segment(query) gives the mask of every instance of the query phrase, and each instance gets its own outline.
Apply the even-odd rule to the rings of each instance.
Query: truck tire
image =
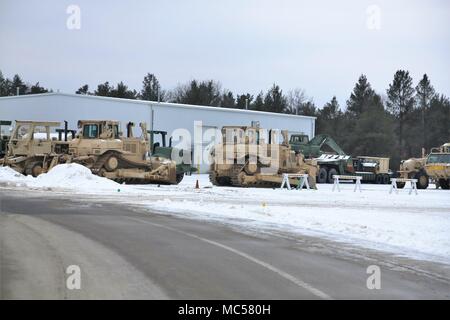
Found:
[[[334,183],[333,175],[334,177],[334,175],[338,175],[338,173],[336,169],[332,168],[328,171],[328,183]]]
[[[415,176],[414,179],[417,179],[417,188],[420,189],[427,189],[429,184],[429,178],[427,174],[423,171],[419,171]]]
[[[399,189],[403,189],[405,186],[405,182],[396,182],[397,188]]]
[[[326,168],[320,168],[317,178],[317,183],[327,183],[327,181],[328,173]]]
[[[383,182],[383,176],[379,174],[377,176],[376,174],[375,180],[376,184],[382,184]]]
[[[389,184],[390,182],[390,176],[386,174],[384,175],[383,176],[383,184]]]
[[[445,180],[447,179],[440,179],[439,182],[439,184],[443,190],[449,190],[450,188],[450,181],[449,179]]]

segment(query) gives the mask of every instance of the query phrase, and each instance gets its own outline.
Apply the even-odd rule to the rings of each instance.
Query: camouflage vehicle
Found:
[[[8,142],[10,138],[9,134],[10,133],[5,130],[4,131],[5,126],[9,127],[12,123],[13,122],[9,121],[0,120],[0,159],[4,157],[6,155],[7,147]]]
[[[288,140],[288,132],[286,131],[260,129],[258,124],[252,123],[251,127],[227,126],[222,128],[222,143],[216,144],[211,153],[212,158],[212,162],[210,170],[210,180],[213,184],[218,186],[257,187],[279,187],[282,181],[282,173],[307,173],[309,176],[309,183],[314,189],[316,184],[316,177],[318,168],[315,160],[304,160],[303,155],[297,154],[290,148]],[[290,179],[291,185],[298,185],[298,179]],[[281,134],[282,141],[277,141]]]
[[[153,157],[160,157],[168,159],[173,160],[172,156],[177,153],[180,159],[180,160],[176,165],[177,182],[181,182],[185,174],[190,175],[198,170],[192,166],[188,163],[183,162],[183,154],[187,151],[172,147],[172,138],[170,138],[168,144],[166,140],[167,135],[166,131],[149,130],[147,131],[150,136],[150,144],[151,148],[150,152]]]
[[[9,166],[22,174],[36,176],[49,170],[58,163],[58,156],[68,151],[68,142],[59,140],[51,133],[53,128],[60,127],[60,122],[36,121],[17,121],[8,143],[8,150],[6,156],[0,162],[3,166]]]
[[[424,189],[428,188],[429,182],[429,177],[425,169],[425,165],[427,158],[423,157],[424,158],[409,158],[411,159],[401,161],[400,169],[397,173],[398,177],[406,179],[418,179],[417,186],[418,189]],[[397,188],[404,188],[406,182],[397,182]]]
[[[133,123],[127,124],[127,137],[123,137],[120,131],[120,126],[118,121],[105,120],[83,120],[78,122],[79,131],[75,139],[70,141],[68,153],[63,161],[79,163],[91,169],[92,173],[111,179],[120,183],[141,184],[157,183],[160,184],[177,184],[176,169],[176,163],[166,158],[149,156],[149,143],[146,126],[143,122],[140,125],[142,133],[139,138],[133,136]]]
[[[291,148],[298,153],[302,153],[307,158],[314,158],[317,162],[320,168],[318,172],[317,183],[334,183],[333,175],[355,175],[362,176],[362,182],[369,183],[385,184],[390,182],[390,178],[392,174],[389,169],[389,158],[384,158],[363,156],[353,157],[346,154],[333,138],[325,134],[320,134],[309,140],[309,136],[305,134],[292,134],[289,141]]]
[[[353,170],[352,174],[364,177],[362,180],[364,182],[369,182],[379,184],[390,184],[390,179],[392,174],[389,167],[390,158],[377,157],[365,156],[359,156],[353,159]]]
[[[427,174],[435,183],[437,188],[441,187],[441,188],[446,190],[450,189],[450,143],[447,143],[438,148],[433,148],[427,158],[424,168]]]

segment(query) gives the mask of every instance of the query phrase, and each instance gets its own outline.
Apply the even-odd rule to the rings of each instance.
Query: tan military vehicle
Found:
[[[450,189],[450,143],[447,143],[438,148],[433,148],[430,153],[426,159],[425,170],[428,175],[435,183],[437,188],[441,187],[441,188],[446,190]]]
[[[60,122],[36,121],[16,121],[16,123],[8,143],[7,153],[4,159],[0,160],[0,164],[4,166],[9,166],[22,174],[36,176],[49,170],[58,163],[58,158],[60,154],[68,151],[68,141],[61,141],[51,130],[60,126]]]
[[[68,153],[65,157],[65,162],[72,162],[79,163],[91,169],[93,173],[116,181],[120,183],[124,182],[136,184],[158,183],[165,184],[174,184],[178,183],[176,175],[176,163],[168,159],[149,156],[149,141],[145,124],[141,123],[140,125],[142,132],[141,137],[133,137],[133,123],[127,124],[127,136],[123,138],[118,121],[104,120],[83,120],[78,122],[79,130],[75,139],[70,141]]]
[[[398,172],[398,177],[406,179],[418,179],[417,186],[418,189],[424,189],[428,188],[429,183],[429,179],[428,175],[425,170],[425,165],[427,158],[423,157],[424,158],[409,158],[411,159],[401,161],[400,168]],[[405,182],[397,182],[397,187],[402,189],[405,185]]]
[[[215,145],[211,153],[212,161],[210,172],[210,181],[215,185],[221,186],[254,187],[279,187],[282,181],[282,173],[309,174],[309,183],[314,189],[316,185],[316,178],[318,167],[314,159],[305,160],[302,154],[297,154],[289,147],[288,135],[287,131],[271,130],[260,129],[258,124],[252,123],[251,127],[227,126],[222,128],[222,142]],[[299,182],[298,179],[292,178],[289,183],[296,186]]]

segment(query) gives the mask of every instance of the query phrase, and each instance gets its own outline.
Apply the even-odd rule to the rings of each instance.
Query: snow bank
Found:
[[[69,190],[87,193],[95,193],[99,191],[116,191],[123,186],[109,179],[93,175],[90,169],[78,164],[72,164],[63,164],[56,166],[46,174],[42,174],[36,178],[29,176],[23,176],[12,169],[8,167],[0,167],[0,183],[5,183],[10,186],[37,188],[49,188],[54,189]]]
[[[319,190],[292,190],[218,187],[209,188],[211,185],[205,175],[194,175],[186,178],[178,188],[183,189],[185,195],[177,197],[177,193],[169,194],[155,201],[146,201],[141,203],[150,209],[162,212],[169,212],[197,219],[219,221],[256,229],[283,231],[321,237],[358,246],[394,253],[398,255],[450,264],[450,208],[448,204],[450,191],[433,189],[419,190],[419,195],[409,195],[407,188],[398,194],[389,194],[390,185],[362,185],[363,193],[353,193],[353,184],[341,186],[342,192],[333,192],[331,185],[318,185]],[[193,187],[197,178],[200,182],[200,186],[207,188],[195,191]]]
[[[61,190],[68,189],[70,193],[99,195],[98,199],[104,201],[126,203],[147,208],[152,212],[157,211],[201,220],[216,221],[259,230],[295,233],[321,237],[362,247],[375,249],[413,258],[446,263],[450,265],[450,208],[449,204],[450,191],[432,189],[420,190],[418,195],[408,195],[408,190],[403,190],[398,194],[389,194],[389,185],[362,185],[363,193],[353,193],[354,184],[342,185],[342,192],[333,192],[331,185],[318,185],[318,190],[293,190],[217,187],[212,187],[207,175],[193,175],[184,179],[178,186],[164,186],[148,185],[144,186],[120,185],[110,180],[93,175],[88,168],[75,164],[58,165],[48,173],[35,178],[25,177],[6,167],[0,167],[0,184],[11,186]],[[198,178],[201,189],[194,189]]]

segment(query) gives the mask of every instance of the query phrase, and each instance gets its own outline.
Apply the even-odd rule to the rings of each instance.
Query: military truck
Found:
[[[6,155],[7,147],[8,142],[10,137],[8,128],[10,127],[12,123],[11,121],[1,120],[0,121],[0,159],[4,157]],[[5,130],[5,126],[7,127]]]
[[[310,141],[308,135],[302,134],[292,134],[289,141],[291,148],[297,152],[302,153],[307,158],[314,158],[317,162],[320,168],[318,172],[317,183],[333,183],[333,175],[358,175],[363,177],[362,181],[368,183],[386,184],[390,182],[390,178],[392,174],[389,169],[389,158],[385,158],[365,156],[352,157],[346,154],[340,146],[329,135],[321,134],[317,135]]]
[[[421,158],[411,158],[406,160],[402,160],[400,164],[400,168],[397,172],[397,177],[405,179],[418,179],[417,186],[418,189],[424,189],[428,188],[429,184],[429,177],[425,169],[425,164],[427,160],[427,157],[423,157]],[[397,188],[404,188],[406,182],[397,182]]]
[[[450,189],[450,143],[447,143],[438,148],[433,148],[427,158],[424,168],[427,174],[435,183],[437,188],[441,187],[442,189],[446,190]]]
[[[188,163],[183,162],[183,154],[187,151],[172,147],[172,138],[169,139],[167,144],[166,138],[168,133],[166,131],[148,130],[147,131],[150,136],[150,144],[151,148],[150,152],[153,157],[160,157],[172,160],[174,160],[172,155],[177,154],[179,159],[182,159],[176,163],[176,171],[177,179],[178,183],[181,182],[185,174],[190,175],[198,170],[192,166]]]
[[[58,159],[60,155],[68,151],[69,145],[67,141],[58,140],[52,133],[52,129],[60,127],[60,122],[38,121],[21,121],[17,120],[9,141],[8,142],[8,150],[6,156],[0,162],[3,166],[8,166],[21,173],[27,175],[31,175],[35,177],[49,170],[58,163]]]
[[[106,120],[81,120],[77,123],[79,129],[76,138],[69,142],[69,149],[63,161],[79,163],[91,169],[93,173],[121,183],[140,184],[158,183],[159,184],[177,184],[176,169],[176,163],[166,158],[149,155],[149,140],[145,123],[140,124],[142,133],[140,137],[134,137],[132,131],[134,124],[130,122],[127,126],[127,135],[125,138],[120,129],[120,124],[118,121]]]
[[[303,155],[294,152],[290,147],[288,141],[288,131],[268,130],[261,129],[257,123],[252,123],[251,127],[243,126],[226,126],[222,128],[222,141],[214,146],[211,152],[212,162],[210,170],[210,180],[213,184],[218,186],[255,187],[279,187],[282,181],[282,173],[309,174],[309,185],[315,188],[318,167],[314,159],[305,160]],[[291,185],[298,185],[298,179],[290,179]]]

